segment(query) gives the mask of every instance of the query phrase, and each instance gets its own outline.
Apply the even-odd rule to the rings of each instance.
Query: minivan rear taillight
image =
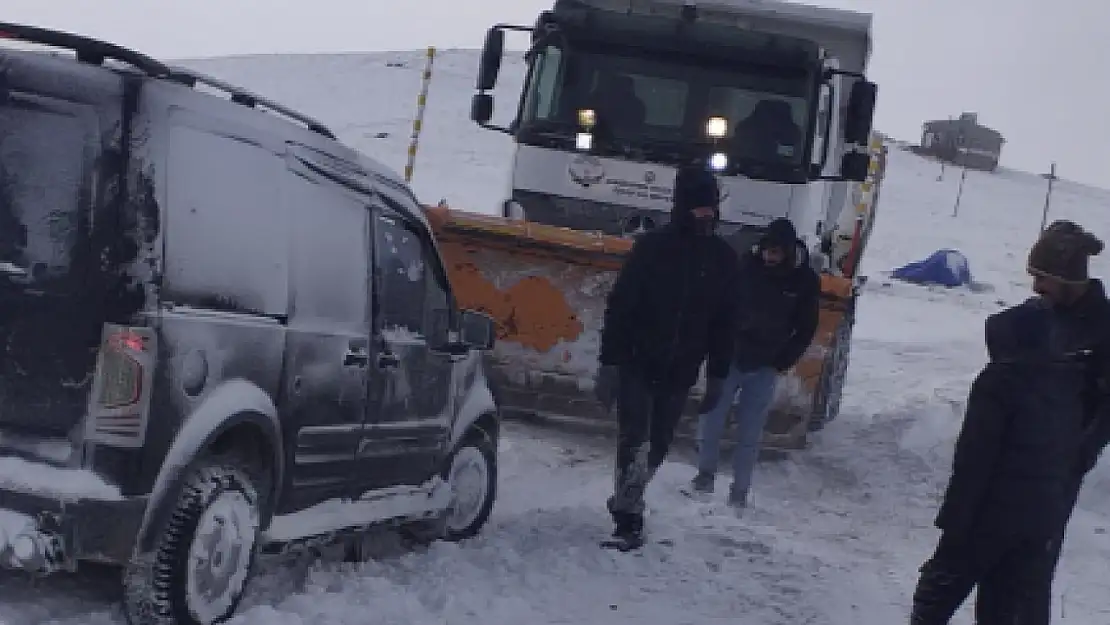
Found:
[[[86,427],[86,440],[115,446],[132,447],[141,446],[145,437],[156,352],[156,335],[148,328],[139,328],[105,324],[90,396],[88,417]]]
[[[141,396],[142,386],[142,366],[136,360],[122,350],[109,348],[104,351],[102,362],[104,366],[99,373],[103,378],[103,383],[97,401],[100,407],[112,409],[130,406],[138,403]]]

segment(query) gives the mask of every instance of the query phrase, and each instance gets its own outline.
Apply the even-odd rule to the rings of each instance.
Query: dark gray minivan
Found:
[[[0,48],[0,499],[0,565],[41,575],[75,570],[80,560],[120,566],[126,615],[132,623],[210,624],[226,620],[236,609],[263,545],[317,539],[385,524],[419,528],[425,538],[474,536],[487,520],[495,499],[499,416],[480,361],[493,342],[493,322],[481,314],[457,309],[437,248],[416,198],[396,174],[345,146],[321,123],[242,89],[102,41],[28,26],[0,23],[0,38],[61,49],[63,53]]]

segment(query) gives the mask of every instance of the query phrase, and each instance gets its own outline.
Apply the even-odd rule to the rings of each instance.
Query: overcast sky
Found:
[[[919,141],[922,120],[944,118],[965,110],[980,112],[980,122],[1000,130],[1008,140],[1002,156],[1005,165],[1043,173],[1055,159],[1064,177],[1110,188],[1110,88],[1106,80],[1110,48],[1110,1],[1100,0],[810,0],[817,4],[872,12],[876,15],[871,77],[881,85],[877,128],[896,137]],[[155,56],[177,58],[250,53],[400,50],[426,47],[480,47],[486,27],[497,21],[531,24],[540,9],[551,5],[548,0],[19,0],[2,0],[3,19],[82,32],[137,48]]]

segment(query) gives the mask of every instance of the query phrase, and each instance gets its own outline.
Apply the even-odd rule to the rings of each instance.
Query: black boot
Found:
[[[616,512],[612,510],[612,501],[610,498],[609,509],[615,526],[610,539],[602,543],[602,547],[618,549],[622,551],[629,551],[640,548],[644,542],[644,524],[642,515],[624,512]]]
[[[630,552],[641,548],[645,542],[642,533],[629,529],[624,529],[618,528],[614,533],[613,538],[603,542],[602,546],[605,548],[618,550],[622,552]]]
[[[921,574],[913,595],[912,608],[909,621],[910,625],[948,625],[961,604],[966,600],[974,585],[974,579],[939,568],[942,563],[934,559],[922,567]]]

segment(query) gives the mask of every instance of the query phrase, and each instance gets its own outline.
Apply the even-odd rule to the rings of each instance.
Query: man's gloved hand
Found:
[[[615,365],[604,365],[599,368],[595,378],[595,395],[602,406],[606,411],[610,411],[616,401],[619,388],[620,368]]]
[[[705,391],[701,402],[698,407],[698,414],[704,414],[715,408],[722,399],[723,392],[724,380],[719,378],[707,378]]]

